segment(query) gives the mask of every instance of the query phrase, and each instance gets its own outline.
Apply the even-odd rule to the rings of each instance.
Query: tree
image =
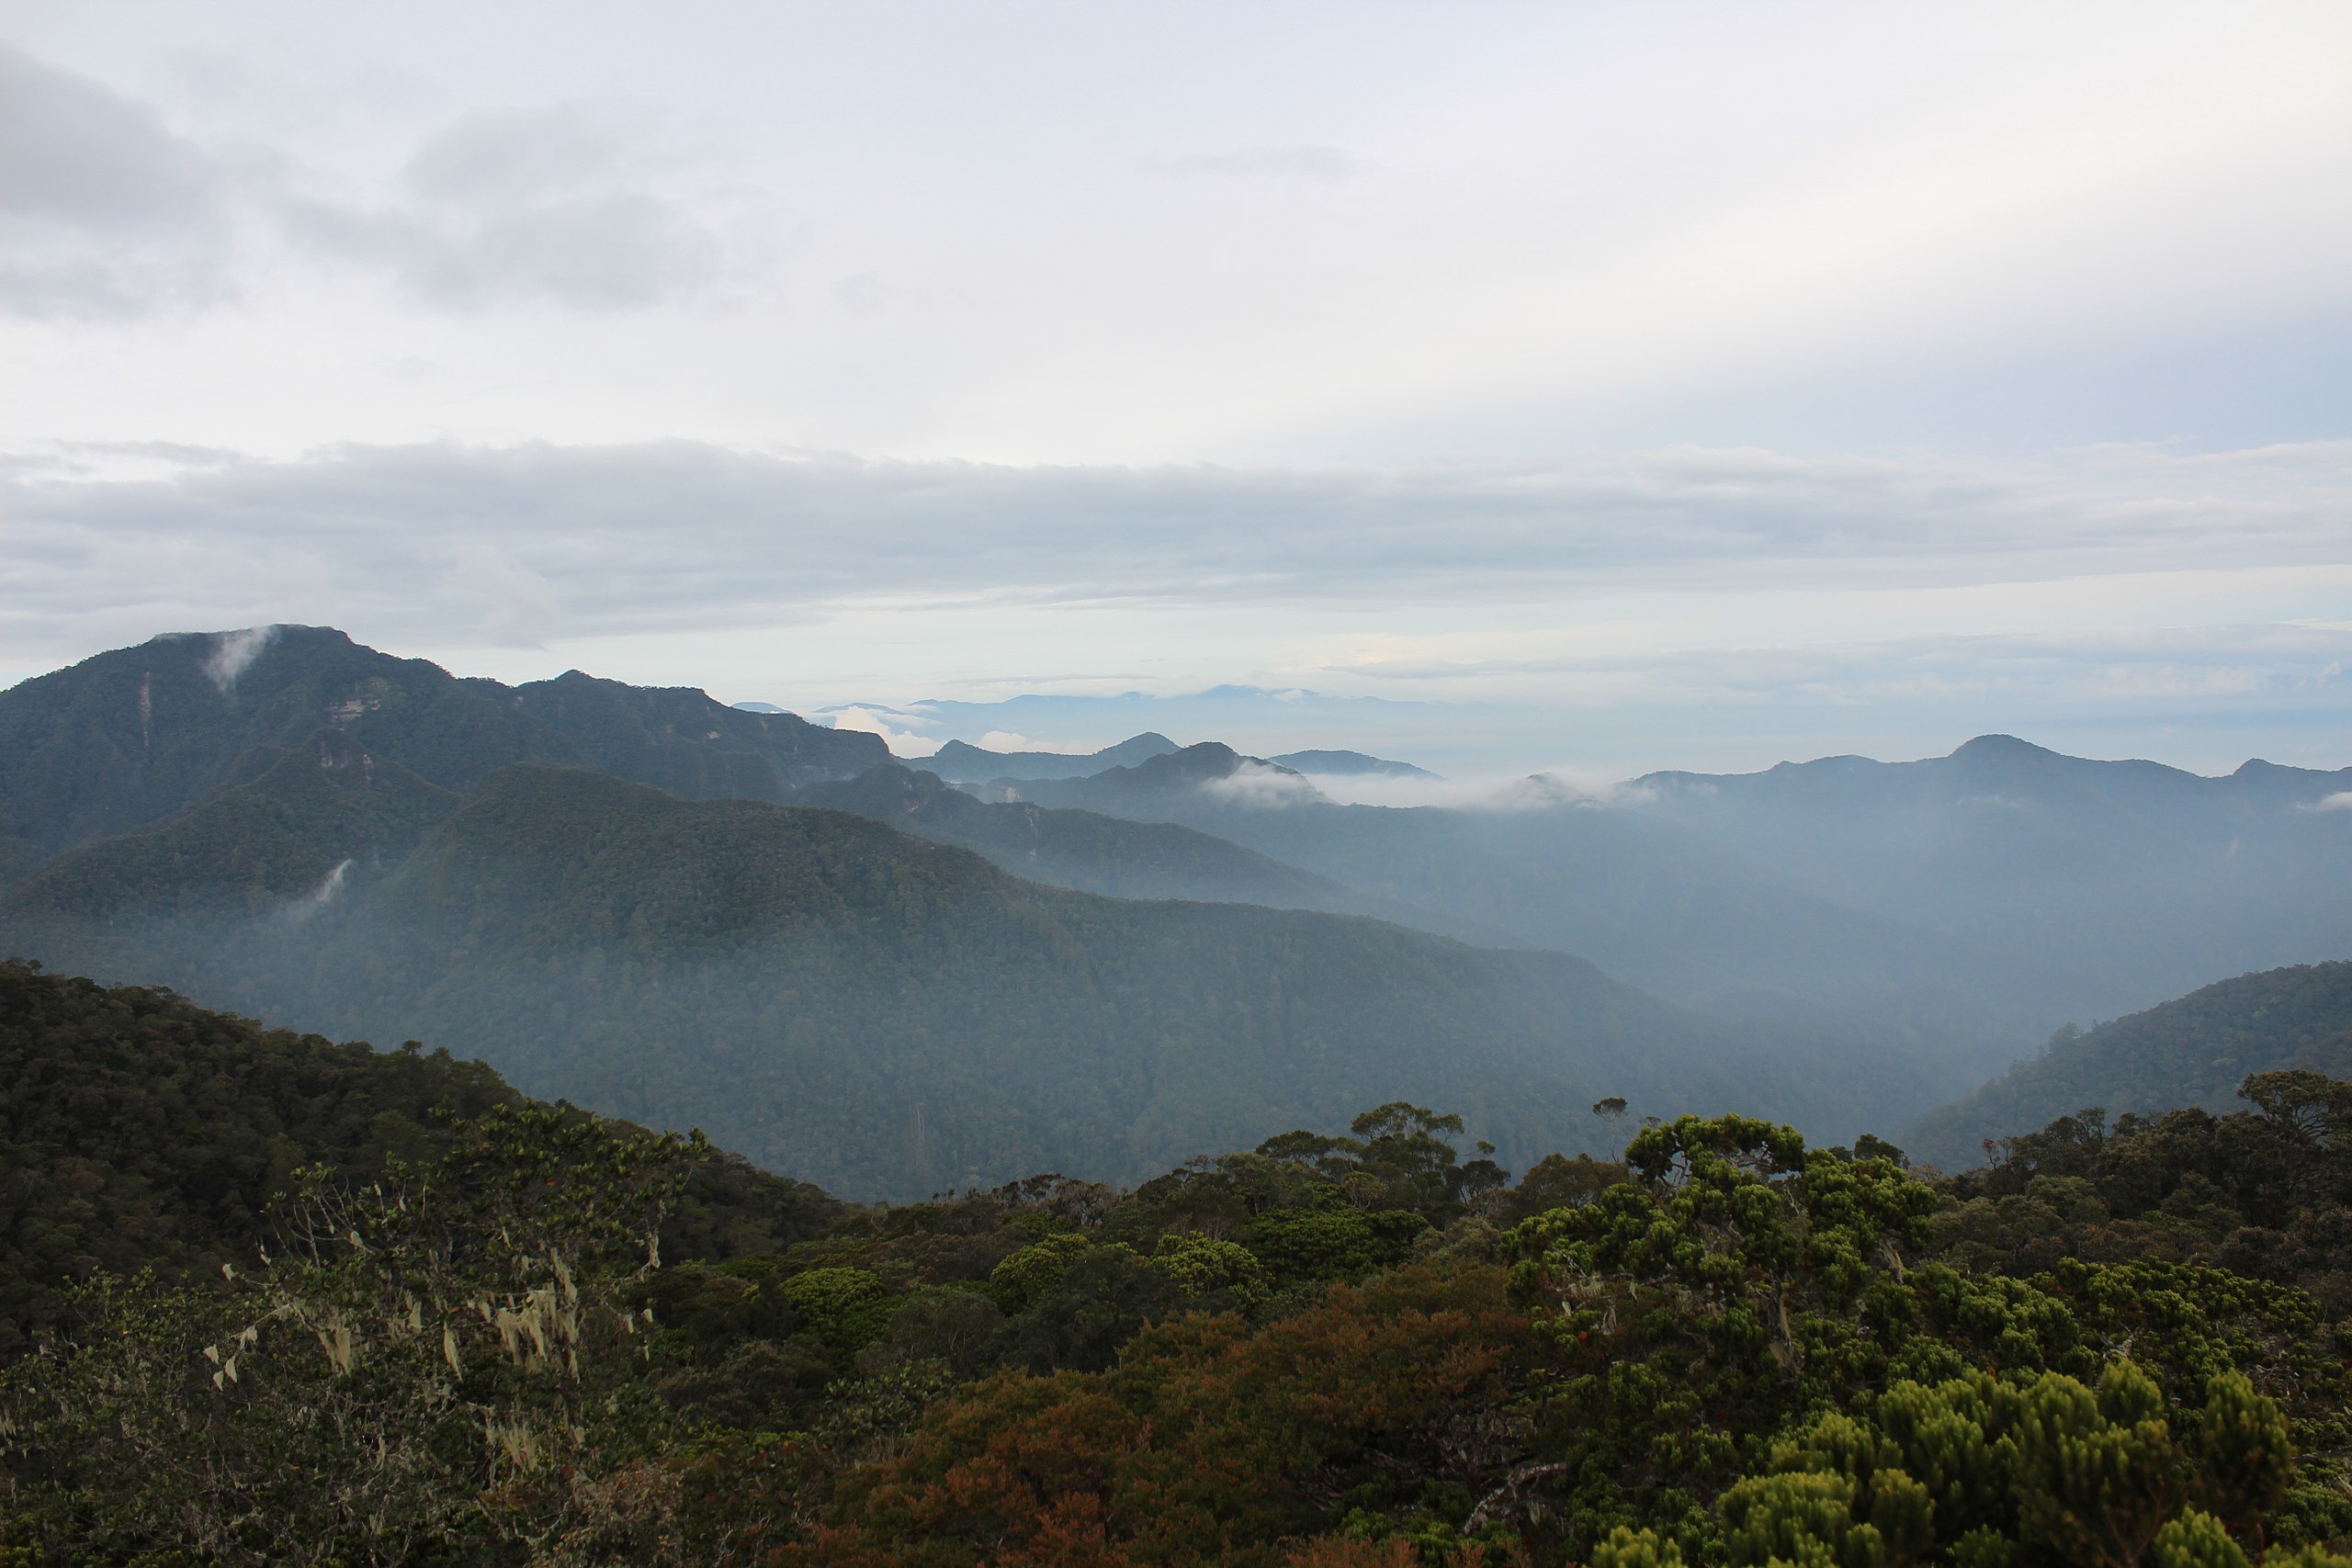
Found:
[[[1612,1163],[1619,1158],[1617,1126],[1627,1111],[1628,1102],[1622,1097],[1608,1097],[1595,1102],[1591,1108],[1593,1115],[1601,1122],[1609,1148],[1609,1158]]]

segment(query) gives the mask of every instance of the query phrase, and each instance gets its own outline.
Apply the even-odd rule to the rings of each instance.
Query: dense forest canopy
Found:
[[[1515,1180],[1446,1113],[1401,1101],[1117,1188],[1055,1176],[865,1208],[750,1169],[694,1135],[658,1134],[520,1098],[481,1066],[274,1032],[151,991],[113,990],[17,966],[5,970],[11,1187],[91,1194],[83,1232],[35,1249],[11,1280],[0,1427],[8,1489],[0,1547],[22,1563],[1257,1564],[1344,1568],[1533,1564],[2339,1564],[2352,1561],[2352,1337],[2347,1337],[2352,1083],[2299,1071],[2249,1079],[2245,1111],[2063,1120],[1962,1179],[1925,1179],[1880,1139],[1824,1149],[1766,1120],[1691,1116],[1636,1128],[1618,1162],[1550,1156]]]

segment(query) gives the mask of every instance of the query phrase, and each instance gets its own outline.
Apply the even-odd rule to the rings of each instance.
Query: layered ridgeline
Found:
[[[1371,920],[1238,904],[1129,902],[1167,894],[1359,911],[1378,901],[1193,829],[956,795],[930,776],[872,762],[877,740],[579,675],[512,689],[360,649],[337,633],[296,629],[155,641],[0,694],[11,822],[26,855],[54,848],[0,897],[0,946],[70,971],[176,987],[196,998],[342,1035],[423,1039],[489,1059],[527,1089],[666,1125],[701,1124],[762,1161],[860,1193],[912,1194],[1047,1168],[1121,1177],[1399,1096],[1458,1105],[1510,1154],[1578,1143],[1593,1100],[1623,1095],[1645,1113],[1751,1102],[1833,1137],[1898,1121],[1946,1088],[1929,1073],[1863,1064],[1871,1043],[1775,1027],[1736,1028],[1660,1004],[1561,955],[1486,952]],[[863,813],[768,805],[778,795]],[[1125,897],[1049,891],[1026,877]]]
[[[1905,1145],[1955,1168],[1977,1161],[1984,1141],[2019,1134],[2090,1107],[2112,1116],[2147,1113],[2179,1105],[2229,1106],[2247,1075],[2299,1070],[2352,1078],[2352,962],[2336,962],[2247,974],[2087,1030],[2069,1027],[2057,1032],[2036,1058],[2020,1063],[1962,1100],[1924,1118],[1905,1133]]]
[[[1089,811],[1048,808],[1024,802],[987,802],[952,786],[929,771],[886,763],[854,779],[807,785],[795,795],[799,803],[853,812],[932,840],[971,850],[1015,874],[1063,887],[1131,898],[1181,898],[1363,912],[1372,901],[1333,883],[1220,839],[1174,824],[1140,822]]]
[[[1629,982],[1678,1000],[1752,1017],[1813,1018],[1824,1031],[1865,1032],[1971,1077],[1986,1077],[2060,1024],[2141,1008],[2235,973],[2352,954],[2352,775],[2249,763],[2226,778],[2206,778],[2150,763],[2088,761],[1990,737],[1940,759],[1895,765],[1843,758],[1737,776],[1655,775],[1596,795],[1539,776],[1475,809],[1336,805],[1296,770],[1204,744],[1081,779],[999,782],[994,796],[1191,826],[1372,895],[1513,941],[1577,952]]]
[[[854,773],[888,760],[878,737],[814,726],[793,716],[743,713],[692,690],[637,688],[577,673],[517,687],[453,677],[434,663],[380,654],[330,628],[283,626],[230,633],[168,636],[90,659],[0,693],[0,879],[18,873],[69,846],[153,822],[234,782],[264,755],[300,745],[327,728],[435,786],[461,790],[494,768],[523,760],[592,767],[692,796],[739,795],[780,799],[796,784]]]
[[[659,1125],[697,1125],[763,1163],[854,1194],[909,1195],[1049,1168],[1124,1178],[1395,1097],[1456,1105],[1512,1157],[1529,1157],[1589,1135],[1591,1102],[1616,1094],[1659,1113],[1742,1101],[1849,1132],[1931,1091],[1801,1037],[1746,1033],[1661,1004],[1562,954],[1488,952],[1372,920],[1244,906],[1107,899],[1014,880],[979,858],[844,813],[745,801],[695,802],[588,771],[519,764],[483,779],[397,863],[368,862],[338,825],[369,821],[364,810],[326,812],[304,842],[322,884],[257,908],[242,863],[226,882],[173,884],[172,871],[224,863],[198,850],[225,803],[62,856],[0,904],[0,941],[64,969],[169,983],[195,997],[339,1035],[422,1039],[488,1060],[523,1087]],[[354,792],[386,787],[366,771],[305,763],[243,786],[256,795],[313,773]]]
[[[1183,750],[1165,736],[1149,730],[1091,753],[991,750],[956,739],[948,740],[922,762],[925,768],[952,782],[984,785],[996,781],[1061,780],[1091,777],[1114,769],[1133,766]],[[1350,750],[1327,749],[1284,753],[1269,760],[1302,774],[1351,778],[1373,777],[1436,781],[1440,776],[1412,764]]]

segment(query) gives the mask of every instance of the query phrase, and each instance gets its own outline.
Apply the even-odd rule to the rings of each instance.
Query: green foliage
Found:
[[[296,1189],[299,1170],[323,1167],[352,1182],[376,1179],[396,1160],[422,1166],[453,1148],[449,1117],[471,1121],[517,1102],[515,1092],[483,1065],[412,1047],[388,1053],[275,1029],[195,1007],[170,993],[47,975],[26,964],[0,963],[0,1359],[22,1352],[38,1329],[62,1322],[64,1286],[96,1270],[126,1276],[146,1268],[166,1282],[216,1282],[222,1263],[245,1267],[270,1233],[271,1201]],[[714,1154],[699,1162],[663,1233],[674,1259],[775,1250],[822,1230],[842,1208],[824,1194]]]
[[[126,1276],[145,1267],[167,1281],[215,1280],[223,1262],[244,1263],[266,1233],[266,1207],[303,1167],[329,1165],[354,1177],[375,1177],[393,1159],[423,1160],[449,1143],[436,1111],[476,1117],[515,1098],[490,1069],[438,1052],[376,1053],[196,1009],[164,991],[101,987],[0,962],[0,1357],[20,1353],[33,1332],[62,1320],[64,1284],[97,1269]]]
[[[1161,1237],[1152,1261],[1187,1297],[1214,1301],[1246,1312],[1263,1303],[1272,1290],[1272,1276],[1263,1262],[1247,1247],[1237,1242],[1198,1235],[1170,1234]]]
[[[622,1462],[665,1442],[668,1418],[638,1373],[643,1325],[625,1303],[629,1285],[655,1264],[655,1237],[697,1154],[690,1141],[633,1133],[550,1107],[501,1106],[458,1127],[451,1148],[429,1168],[393,1162],[380,1180],[353,1189],[314,1169],[285,1210],[284,1249],[261,1268],[229,1273],[226,1292],[165,1291],[145,1276],[124,1286],[104,1276],[74,1293],[83,1324],[10,1369],[0,1398],[8,1412],[7,1455],[21,1498],[53,1537],[69,1530],[87,1551],[130,1558],[179,1547],[211,1563],[402,1563],[449,1552],[488,1555],[570,1527],[582,1502],[571,1478]]]
[[[224,1136],[272,1111],[283,1146],[341,1149],[333,1162],[284,1157],[215,1276],[55,1272],[53,1327],[0,1375],[0,1446],[13,1490],[0,1562],[402,1564],[1091,1564],[1097,1568],[1501,1568],[1544,1563],[1849,1568],[2293,1563],[2336,1568],[2352,1520],[2340,1455],[2352,1445],[2352,1358],[2310,1294],[2196,1258],[2055,1261],[2025,1276],[1934,1251],[1940,1191],[1883,1144],[1818,1151],[1769,1120],[1684,1118],[1641,1132],[1621,1168],[1552,1159],[1508,1191],[1457,1153],[1458,1122],[1408,1102],[1183,1167],[1127,1191],[1055,1176],[865,1210],[760,1175],[707,1147],[492,1091],[466,1116],[421,1120],[416,1142],[354,1152],[322,1129],[378,1122],[223,1070],[208,1104]],[[351,1097],[433,1061],[267,1035],[153,993],[118,993],[17,970],[34,1065],[96,1059],[81,1093],[22,1088],[15,1103],[94,1129],[145,1091],[134,1066],[298,1046]],[[2268,1085],[2263,1111],[2330,1147],[2333,1085]],[[2010,1195],[2089,1214],[2105,1177],[2039,1168]],[[179,1258],[127,1235],[128,1263]],[[2258,1164],[2271,1146],[2242,1136],[2226,1146]],[[2257,1179],[2219,1158],[2213,1185]]]
[[[2242,1273],[2301,1286],[2338,1317],[2352,1308],[2352,1087],[2303,1069],[2249,1075],[2238,1088],[2254,1109],[2215,1116],[2196,1109],[2120,1118],[2110,1127],[2103,1111],[2085,1110],[2000,1144],[1998,1160],[1953,1179],[1956,1206],[1937,1220],[1937,1239],[1946,1255],[1960,1262],[2027,1273],[2067,1258],[2106,1262],[2138,1258],[2212,1258]]]
[[[2352,1077],[2352,961],[2276,968],[2237,976],[2087,1031],[2061,1032],[2039,1059],[2022,1063],[1962,1101],[1921,1121],[1916,1135],[1944,1156],[1973,1155],[1984,1134],[2046,1123],[2078,1106],[2099,1106],[2144,1117],[2181,1106],[2226,1106],[2248,1077],[2285,1071]],[[2095,1150],[2098,1130],[2091,1128],[2084,1141]],[[2013,1142],[2007,1152],[2012,1159],[2027,1148]],[[2057,1154],[2046,1139],[2035,1154]]]
[[[1083,1235],[1072,1233],[1050,1235],[1007,1257],[989,1275],[989,1289],[1001,1309],[1011,1313],[1024,1310],[1047,1295],[1060,1282],[1074,1261],[1092,1249],[1092,1243]]]

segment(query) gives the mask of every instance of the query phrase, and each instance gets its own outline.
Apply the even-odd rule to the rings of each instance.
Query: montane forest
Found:
[[[1648,783],[1620,805],[1531,790],[1510,811],[1337,804],[1315,784],[1407,767],[1346,752],[1259,758],[1151,735],[1031,779],[996,772],[1037,760],[965,746],[942,773],[893,761],[871,737],[581,675],[511,688],[287,626],[264,636],[161,637],[0,692],[0,782],[11,871],[0,901],[0,1560],[28,1566],[666,1564],[1055,1568],[1694,1568],[2352,1564],[2352,963],[2301,963],[2352,906],[2313,810],[2341,776],[2256,770],[2218,781],[1978,742],[1942,762]],[[2135,991],[2131,964],[2190,936],[2153,901],[2096,930],[1996,931],[1991,902],[2040,909],[2114,869],[2052,868],[2053,829],[2078,861],[2119,813],[2188,845],[2161,874],[2195,879],[2212,922],[2167,972],[2210,985]],[[1572,931],[1650,953],[1639,987],[1562,947]],[[2045,792],[2047,816],[1975,809],[1988,776]],[[2269,923],[2222,919],[2265,866]],[[1768,822],[1787,861],[1720,848]],[[1923,813],[1951,843],[1905,865]],[[2002,1038],[2011,1065],[1960,1078]]]
[[[2352,1568],[2352,0],[0,0],[0,1568]]]

